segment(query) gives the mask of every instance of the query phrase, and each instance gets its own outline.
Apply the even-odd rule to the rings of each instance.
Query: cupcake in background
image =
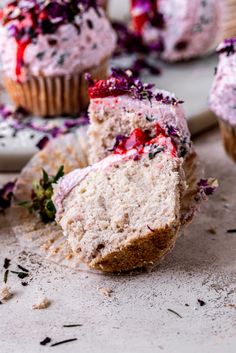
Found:
[[[62,0],[58,1],[36,0],[19,0],[10,3],[1,11],[0,44],[0,54],[2,62],[4,84],[14,104],[23,107],[34,115],[51,116],[63,114],[75,114],[86,107],[89,101],[87,90],[87,84],[84,78],[85,72],[89,72],[99,79],[107,77],[107,63],[115,48],[116,42],[116,36],[102,8],[97,6],[95,1],[87,0]]]
[[[219,56],[219,61],[210,96],[210,108],[219,118],[219,123],[224,144],[226,151],[231,158],[236,162],[236,38],[225,40],[218,48]]]
[[[161,58],[168,61],[177,61],[190,59],[196,57],[212,52],[223,39],[236,35],[236,0],[144,0],[131,0],[131,8],[132,26],[134,30],[142,36],[144,43],[153,48],[159,49]]]
[[[108,0],[97,0],[97,2],[98,6],[104,7],[102,8],[106,11],[107,11],[108,5]]]

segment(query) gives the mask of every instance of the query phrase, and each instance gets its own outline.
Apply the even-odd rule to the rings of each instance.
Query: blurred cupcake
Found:
[[[236,38],[226,40],[217,48],[220,55],[219,61],[210,96],[210,105],[211,109],[219,118],[219,122],[222,136],[225,148],[229,156],[236,162]]]
[[[54,0],[50,1],[44,0],[19,0],[10,3],[2,11],[1,19],[2,25],[0,29],[0,53],[2,61],[4,80],[5,86],[12,100],[16,106],[21,106],[36,115],[49,116],[64,114],[75,114],[86,107],[88,103],[87,84],[84,78],[85,72],[89,72],[101,79],[107,76],[107,63],[115,47],[116,41],[116,36],[102,9],[96,5],[95,1],[87,0]]]
[[[153,47],[161,48],[160,54],[163,59],[170,61],[186,60],[192,58],[205,54],[214,50],[223,39],[236,35],[236,0],[190,0],[131,0],[131,9],[132,21],[134,30],[140,34],[147,45]]]
[[[107,11],[108,5],[108,0],[97,0],[97,2],[98,6],[104,7],[102,8],[106,11]]]

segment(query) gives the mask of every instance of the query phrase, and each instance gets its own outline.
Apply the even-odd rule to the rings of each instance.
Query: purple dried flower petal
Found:
[[[208,178],[210,179],[200,179],[200,180],[197,185],[198,185],[200,192],[202,192],[206,195],[208,196],[213,194],[217,187],[218,187],[218,183],[217,179],[213,178]]]
[[[179,137],[179,132],[175,127],[168,125],[167,128],[167,132],[169,136],[175,137]]]
[[[49,141],[49,137],[47,136],[45,136],[41,139],[40,139],[36,145],[36,147],[37,147],[41,150],[45,148]]]
[[[3,186],[0,190],[0,210],[6,209],[6,208],[10,207],[12,198],[13,196],[13,190],[15,185],[15,181],[13,182],[8,182],[4,185]]]
[[[85,79],[87,82],[89,87],[92,87],[94,84],[94,79],[93,81],[92,77],[90,73],[85,73]]]
[[[225,53],[227,56],[234,55],[232,54],[236,53],[236,36],[235,38],[225,39],[223,43],[219,45],[218,49],[217,47],[217,51],[220,55],[221,54]]]

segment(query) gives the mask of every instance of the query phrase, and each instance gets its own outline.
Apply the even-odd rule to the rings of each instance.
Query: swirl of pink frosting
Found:
[[[20,81],[26,81],[30,75],[37,76],[41,75],[46,76],[61,76],[83,71],[90,68],[95,67],[100,64],[102,60],[110,57],[116,46],[116,35],[111,26],[109,20],[105,17],[104,12],[100,8],[100,17],[93,8],[91,8],[81,16],[76,16],[76,26],[73,24],[63,24],[59,26],[56,32],[52,34],[39,34],[37,38],[31,43],[27,45],[24,54],[24,65],[20,79]],[[17,57],[17,44],[14,38],[8,36],[8,32],[6,27],[0,27],[0,52],[4,74],[13,80],[17,80],[15,69]]]
[[[172,61],[187,59],[198,56],[207,52],[216,46],[216,42],[222,25],[222,2],[213,0],[168,0],[158,0],[158,10],[163,16],[165,24],[164,29],[158,29],[152,26],[148,23],[144,26],[142,34],[145,42],[149,44],[161,39],[164,45],[164,48],[161,56],[165,59]]]
[[[219,117],[233,125],[236,126],[236,38],[235,41],[235,45],[232,40],[232,44],[231,51],[224,51],[220,54],[219,61],[216,74],[214,80],[210,95],[210,107],[213,112]],[[219,47],[219,51],[221,51],[225,44],[222,43]]]

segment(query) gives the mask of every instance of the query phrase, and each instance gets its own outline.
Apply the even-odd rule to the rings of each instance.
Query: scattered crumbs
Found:
[[[198,302],[200,306],[205,306],[206,304],[206,302],[200,299],[197,299]]]
[[[229,229],[228,228],[227,233],[236,233],[236,229]]]
[[[68,328],[79,327],[83,326],[83,324],[70,324],[68,325],[63,325],[64,328]]]
[[[112,289],[101,287],[103,288],[99,288],[100,293],[107,297],[111,297],[111,296],[113,292],[113,290]]]
[[[72,338],[74,339],[69,339],[65,340],[52,344],[51,343],[51,347],[56,346],[67,343],[72,342],[78,340],[77,338]]]
[[[172,309],[170,309],[168,308],[167,310],[172,313],[179,317],[179,318],[183,318],[181,315]]]
[[[8,269],[10,265],[11,261],[10,259],[6,258],[5,258],[3,267],[5,268],[3,269]]]
[[[0,300],[3,301],[7,301],[13,297],[13,294],[11,292],[9,287],[6,286],[2,288],[0,292]]]
[[[228,198],[224,196],[222,196],[221,199],[222,201],[227,202],[228,200]]]
[[[229,209],[230,207],[230,205],[229,204],[225,204],[222,206],[226,209]]]
[[[230,304],[226,304],[227,307],[235,309],[236,307],[236,305],[234,304],[228,303]]]
[[[37,303],[32,306],[33,309],[35,310],[39,310],[48,308],[50,304],[50,302],[46,297],[44,298]]]
[[[51,338],[47,337],[42,341],[41,340],[40,345],[44,346],[51,342]]]
[[[208,230],[207,228],[207,232],[210,234],[216,235],[214,234],[216,234],[216,230],[213,228],[209,228]]]
[[[6,284],[8,280],[9,270],[7,269],[4,274],[4,283]]]

